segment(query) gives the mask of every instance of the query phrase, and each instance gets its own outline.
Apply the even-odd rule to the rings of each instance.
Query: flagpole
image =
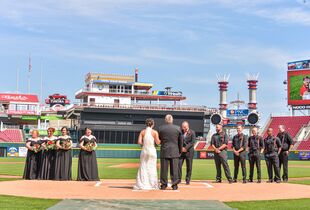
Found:
[[[42,100],[43,90],[43,70],[42,65],[43,67],[42,60],[41,58],[40,71],[40,103],[43,104]]]
[[[29,53],[29,59],[28,74],[28,94],[30,94],[30,78],[31,80],[30,75],[32,66],[31,65],[31,53]]]
[[[18,64],[16,72],[16,93],[20,92],[19,91],[18,88],[19,90],[19,64]]]

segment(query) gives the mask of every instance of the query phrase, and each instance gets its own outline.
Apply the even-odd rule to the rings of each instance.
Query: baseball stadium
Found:
[[[256,97],[258,86],[258,75],[249,75],[247,80],[249,95],[248,103],[238,99],[229,103],[226,101],[229,82],[227,75],[218,76],[219,94],[219,108],[214,108],[203,106],[184,106],[179,103],[187,98],[179,91],[172,91],[169,87],[164,91],[152,91],[152,84],[138,81],[138,69],[134,75],[121,75],[97,73],[88,73],[85,78],[85,87],[76,92],[76,97],[81,103],[71,104],[66,95],[57,94],[50,95],[43,104],[39,103],[37,95],[19,94],[1,94],[2,112],[1,116],[0,151],[0,189],[2,208],[27,209],[51,209],[102,208],[131,209],[158,208],[168,208],[171,203],[178,209],[252,209],[286,209],[289,202],[294,202],[293,209],[305,209],[309,206],[310,161],[310,117],[301,115],[281,116],[270,115],[265,125],[260,127],[259,136],[266,139],[268,129],[278,130],[279,125],[284,126],[294,141],[290,150],[288,167],[289,177],[287,182],[279,183],[268,183],[267,168],[263,160],[261,161],[262,183],[242,183],[241,173],[236,179],[236,183],[231,184],[227,181],[222,183],[215,182],[216,169],[214,163],[215,152],[211,144],[212,126],[221,124],[229,137],[227,155],[229,167],[233,173],[234,165],[234,156],[232,139],[238,126],[242,126],[249,135],[252,128],[257,127],[260,116],[258,111]],[[141,146],[137,144],[139,133],[144,127],[146,118],[153,118],[157,129],[164,123],[166,113],[174,117],[176,126],[186,120],[196,135],[193,146],[194,150],[191,185],[180,182],[178,190],[133,190],[140,161]],[[66,181],[57,181],[48,178],[44,180],[39,179],[31,180],[23,178],[28,149],[24,146],[34,130],[38,130],[40,136],[48,136],[47,128],[56,127],[55,136],[60,136],[63,126],[68,126],[74,147],[70,151],[72,158],[72,177]],[[91,129],[98,142],[96,153],[100,181],[75,181],[78,177],[78,162],[80,150],[79,142],[85,128]],[[294,86],[290,80],[290,74],[309,74],[309,70],[292,69],[290,62],[288,73],[288,86]],[[159,158],[161,150],[159,145],[156,149]],[[160,159],[157,163],[158,174],[160,172]],[[246,159],[246,170],[249,170],[249,161]],[[183,174],[187,173],[184,163]]]
[[[120,210],[165,209],[186,210],[196,209],[283,210],[310,210],[310,61],[309,52],[310,0],[77,0],[30,1],[0,0],[0,7],[0,181],[0,210],[30,210],[111,209]]]

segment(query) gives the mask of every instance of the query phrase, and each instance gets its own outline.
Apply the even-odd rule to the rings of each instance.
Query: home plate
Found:
[[[150,190],[132,190],[132,192],[148,192],[152,190]]]
[[[99,181],[93,186],[98,187],[103,183],[100,181]]]

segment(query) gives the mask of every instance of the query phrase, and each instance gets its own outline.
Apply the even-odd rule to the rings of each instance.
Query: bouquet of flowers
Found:
[[[92,151],[96,148],[96,144],[93,142],[89,142],[83,147],[85,147],[87,151]]]
[[[39,144],[34,144],[33,148],[32,146],[32,151],[34,151],[36,153],[40,152],[42,149],[41,145]]]
[[[54,141],[50,140],[46,142],[46,150],[55,150],[56,149],[56,145]]]
[[[69,149],[72,145],[70,139],[66,139],[68,140],[64,140],[62,143],[62,147],[65,149]]]

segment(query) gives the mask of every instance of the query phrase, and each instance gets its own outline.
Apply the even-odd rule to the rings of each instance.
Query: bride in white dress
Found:
[[[142,148],[140,156],[140,166],[137,175],[136,179],[136,183],[134,186],[134,190],[155,190],[159,189],[158,183],[157,168],[157,152],[155,147],[155,143],[160,144],[159,136],[157,131],[153,130],[154,124],[154,120],[152,119],[147,119],[146,122],[147,128],[141,131],[138,140],[138,144],[142,145]]]

